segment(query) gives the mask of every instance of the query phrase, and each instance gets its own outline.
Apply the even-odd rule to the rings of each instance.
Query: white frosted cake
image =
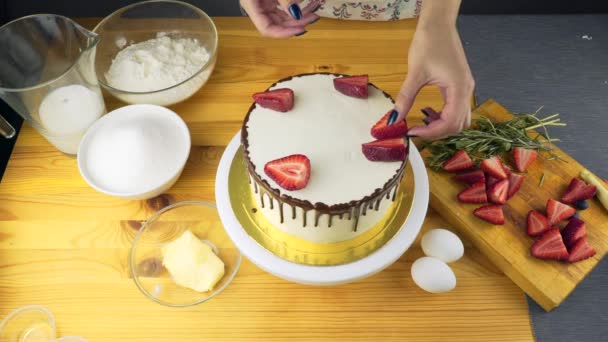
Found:
[[[406,161],[373,162],[367,159],[361,150],[361,145],[374,140],[369,129],[394,107],[393,101],[387,94],[370,84],[368,98],[357,98],[343,95],[334,88],[333,79],[341,75],[319,73],[294,76],[280,81],[268,89],[290,88],[295,95],[293,106],[287,113],[261,107],[254,102],[244,121],[242,132],[242,142],[252,188],[256,195],[258,214],[264,215],[271,224],[289,234],[312,242],[329,243],[351,239],[365,232],[382,220],[391,207],[405,168]],[[310,177],[306,186],[302,189],[290,191],[282,188],[264,172],[264,167],[269,161],[295,154],[307,156],[310,162]]]

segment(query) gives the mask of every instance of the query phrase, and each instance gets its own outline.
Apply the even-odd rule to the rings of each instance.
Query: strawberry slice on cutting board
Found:
[[[484,184],[486,180],[485,177],[485,173],[481,170],[474,170],[472,171],[465,171],[458,174],[453,177],[454,180],[463,182],[471,185],[476,183],[479,182],[484,182]]]
[[[572,218],[564,228],[561,232],[563,239],[565,244],[569,249],[573,247],[577,240],[586,237],[586,231],[585,222],[577,218]]]
[[[527,234],[530,236],[537,236],[542,234],[547,231],[551,228],[548,220],[543,214],[535,210],[531,210],[528,214],[527,219]]]
[[[294,103],[294,93],[292,89],[286,88],[280,88],[276,89],[267,91],[253,94],[253,98],[256,103],[262,107],[270,109],[281,112],[285,112],[289,111],[293,109]]]
[[[582,200],[586,200],[591,198],[595,196],[597,190],[596,186],[587,184],[587,183],[575,177],[570,183],[566,191],[561,198],[561,202],[571,204],[577,201]]]
[[[459,193],[457,197],[460,202],[467,203],[487,203],[487,198],[485,182],[481,181],[476,183],[472,185],[468,188]]]
[[[537,150],[530,149],[526,149],[521,147],[513,147],[513,157],[516,168],[519,172],[524,172],[536,159],[538,154]]]
[[[503,164],[498,156],[494,156],[483,161],[480,166],[482,170],[483,170],[490,176],[500,179],[504,179],[508,178],[508,175]]]
[[[299,190],[305,188],[310,178],[311,170],[310,160],[305,155],[299,154],[295,154],[268,162],[264,168],[265,173],[283,189],[291,191]]]
[[[550,225],[554,225],[571,217],[577,212],[574,208],[553,199],[549,199],[546,206],[546,213],[549,220]]]
[[[375,138],[379,140],[393,138],[398,137],[402,137],[406,134],[408,130],[408,126],[405,120],[398,122],[396,122],[392,125],[388,125],[388,119],[390,115],[393,110],[389,110],[371,129],[371,135]]]
[[[509,187],[509,179],[503,179],[492,185],[488,190],[488,197],[491,202],[498,204],[505,204],[507,200],[508,193]]]
[[[408,140],[400,137],[398,138],[384,139],[362,144],[362,151],[366,158],[371,161],[404,161],[407,157],[407,148]]]
[[[514,173],[509,174],[509,186],[508,191],[507,200],[513,197],[519,190],[523,184],[525,177],[522,175]]]
[[[540,259],[559,260],[567,260],[569,255],[569,254],[563,241],[559,229],[548,229],[531,247],[531,254],[535,257]]]
[[[477,208],[474,212],[474,215],[479,218],[493,224],[498,225],[502,225],[505,221],[502,206],[498,205],[491,204]]]
[[[341,93],[348,96],[359,98],[368,98],[368,75],[358,75],[356,76],[346,76],[335,78],[333,80],[334,88]]]
[[[467,152],[463,150],[459,150],[449,159],[442,164],[443,170],[450,172],[454,172],[466,170],[471,168],[475,166],[475,163],[471,159],[467,153]]]
[[[574,245],[570,248],[570,252],[567,261],[572,263],[587,259],[595,255],[596,251],[588,244],[587,240],[584,237],[577,240]]]

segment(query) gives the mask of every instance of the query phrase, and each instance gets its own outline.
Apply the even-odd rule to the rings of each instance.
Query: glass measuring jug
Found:
[[[106,112],[105,106],[94,68],[95,49],[99,39],[96,34],[85,29],[70,19],[59,15],[43,14],[19,18],[0,27],[0,97],[52,144],[61,151],[67,154],[76,154],[81,139],[89,126]],[[8,139],[14,134],[14,129],[0,116],[0,134]]]

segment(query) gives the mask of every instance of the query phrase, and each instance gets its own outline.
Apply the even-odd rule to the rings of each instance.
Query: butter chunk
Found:
[[[218,256],[213,251],[211,247],[200,240],[189,230],[183,233],[179,238],[169,243],[162,248],[163,259],[162,263],[171,275],[174,282],[179,285],[200,292],[210,291],[224,275],[224,264]]]

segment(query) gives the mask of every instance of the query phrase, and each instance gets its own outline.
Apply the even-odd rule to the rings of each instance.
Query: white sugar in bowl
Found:
[[[171,188],[181,174],[190,153],[191,141],[187,125],[176,113],[164,107],[146,104],[124,106],[107,114],[92,125],[88,130],[81,142],[78,151],[78,164],[81,175],[89,185],[98,191],[113,196],[129,199],[148,199],[159,195]]]

